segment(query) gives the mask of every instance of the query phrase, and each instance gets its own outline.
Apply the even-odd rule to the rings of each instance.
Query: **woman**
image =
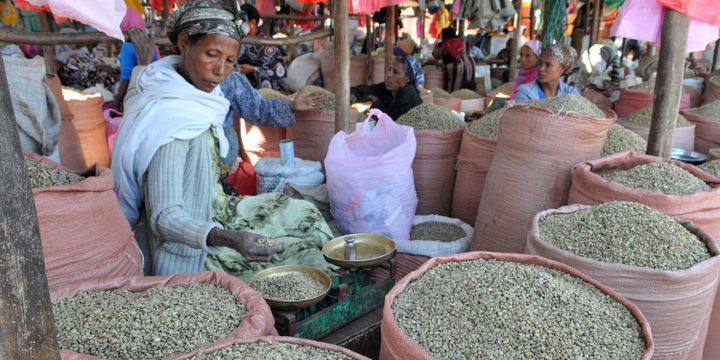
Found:
[[[188,3],[174,12],[168,24],[169,39],[180,51],[181,56],[169,56],[134,72],[125,103],[126,113],[116,142],[111,166],[120,203],[131,225],[135,225],[143,215],[149,227],[149,253],[144,254],[147,261],[152,260],[152,273],[159,275],[223,269],[246,280],[259,270],[280,264],[303,263],[323,268],[327,266],[322,257],[321,246],[331,238],[331,232],[318,210],[308,202],[293,200],[279,194],[269,194],[253,197],[234,197],[225,195],[219,181],[218,157],[227,154],[229,144],[221,128],[230,107],[219,86],[232,72],[245,30],[244,15],[233,1],[201,0]],[[293,102],[297,111],[317,108],[317,99],[300,97]],[[260,247],[255,241],[264,236],[274,238],[279,243],[269,247]]]
[[[372,85],[360,85],[351,88],[351,102],[364,101],[372,100],[372,107],[382,111],[395,120],[416,106],[422,104],[422,100],[417,87],[416,72],[411,64],[408,56],[396,56],[393,59],[391,66],[387,69],[384,82]],[[417,63],[417,67],[421,66]]]
[[[577,54],[574,48],[565,45],[551,45],[543,50],[539,58],[538,78],[534,82],[522,85],[518,89],[515,99],[519,101],[522,100],[535,100],[558,96],[564,96],[570,94],[579,95],[579,91],[575,88],[564,83],[561,78],[565,73],[573,68],[577,60]]]
[[[538,71],[538,63],[541,47],[540,41],[536,40],[530,40],[521,47],[520,52],[520,68],[516,77],[514,83],[510,97],[511,99],[515,99],[517,91],[520,85],[533,82],[537,79]]]
[[[239,65],[241,72],[253,80],[257,88],[270,88],[280,91],[284,89],[284,80],[287,76],[287,72],[284,59],[278,47],[274,46],[256,45],[244,45],[241,45],[239,61]],[[247,24],[249,28],[248,36],[253,36],[266,37],[257,30],[263,25],[258,11],[252,4],[243,4],[241,8],[248,16]]]
[[[465,88],[472,90],[476,89],[475,80],[475,63],[467,54],[464,48],[463,40],[456,33],[454,28],[449,27],[442,30],[442,39],[439,45],[437,45],[433,51],[433,57],[442,61],[443,65],[444,90],[451,92]]]
[[[160,58],[159,52],[147,35],[145,24],[141,14],[129,6],[126,11],[126,15],[121,23],[121,29],[129,34],[129,41],[122,43],[118,57],[120,64],[120,81],[115,98],[115,106],[119,111],[123,109],[122,104],[128,88],[133,68],[138,65],[145,65]]]

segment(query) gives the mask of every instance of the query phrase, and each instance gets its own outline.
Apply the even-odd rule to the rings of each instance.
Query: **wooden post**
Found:
[[[367,75],[367,83],[372,84],[374,66],[373,61],[373,54],[374,36],[371,23],[372,19],[371,15],[366,15],[366,31],[367,35],[365,40],[366,46],[367,64],[368,68]]]
[[[43,46],[43,57],[46,68],[46,74],[50,74],[55,75],[57,71],[55,55],[55,47],[50,45],[46,46]],[[52,32],[50,27],[49,18],[48,18],[50,14],[46,12],[36,12],[41,31],[46,32]]]
[[[335,60],[336,82],[336,107],[335,111],[336,121],[335,127],[336,131],[343,131],[350,132],[349,123],[350,89],[350,50],[348,42],[348,0],[335,0],[333,9],[334,23]]]
[[[717,40],[715,44],[714,54],[713,58],[713,62],[712,66],[711,71],[712,72],[720,70],[720,40]]]
[[[600,21],[602,16],[603,0],[595,0],[593,8],[593,19],[591,37],[590,46],[598,42],[599,38],[599,31]]]
[[[529,7],[529,24],[530,28],[529,33],[529,39],[532,40],[534,39],[535,31],[535,17],[534,4],[534,0],[530,0]]]
[[[685,15],[666,8],[662,29],[659,61],[655,89],[652,119],[648,141],[647,154],[669,158],[671,153],[672,143],[672,136],[678,114],[681,95],[689,24],[689,18]]]
[[[625,58],[627,53],[627,38],[623,38],[622,40],[621,51],[621,60],[622,62]]]
[[[518,63],[518,55],[522,35],[521,31],[522,23],[522,0],[515,0],[515,6],[516,12],[514,24],[513,42],[513,46],[511,50],[509,68],[509,81],[512,82],[514,81],[516,76]]]
[[[419,9],[419,16],[418,16],[420,32],[420,48],[422,48],[425,38],[425,16],[426,12],[425,3],[424,1],[421,1],[421,5]],[[422,60],[422,50],[420,54]]]
[[[396,6],[391,6],[387,8],[387,14],[385,28],[385,68],[389,67],[392,63],[393,57],[393,51],[395,42],[396,12]]]
[[[0,105],[0,166],[3,170],[0,176],[0,220],[0,359],[27,360],[50,360],[59,359],[55,331],[36,214],[29,181],[24,165],[24,160],[19,150],[20,145],[3,62],[0,56]]]
[[[166,24],[167,20],[168,20],[170,11],[169,7],[169,0],[163,0],[163,8],[162,15],[163,25]]]

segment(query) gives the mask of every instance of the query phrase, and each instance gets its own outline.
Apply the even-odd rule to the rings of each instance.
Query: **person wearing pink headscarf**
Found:
[[[122,21],[120,26],[123,31],[128,33],[130,40],[123,43],[118,57],[121,66],[120,73],[120,82],[117,93],[115,97],[115,106],[118,110],[122,110],[122,105],[128,88],[132,73],[133,68],[138,65],[147,65],[151,62],[158,60],[160,56],[159,52],[147,35],[145,22],[141,14],[131,7],[127,7],[126,14]]]
[[[529,40],[520,48],[520,68],[516,77],[514,83],[510,97],[511,99],[515,99],[518,88],[523,84],[531,83],[537,79],[538,72],[538,68],[537,66],[539,57],[541,50],[541,42],[537,40]]]

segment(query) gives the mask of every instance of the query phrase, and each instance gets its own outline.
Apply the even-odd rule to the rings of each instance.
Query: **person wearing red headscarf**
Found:
[[[475,90],[475,65],[474,60],[470,58],[465,50],[463,39],[458,36],[454,28],[449,27],[444,29],[441,34],[442,38],[441,42],[436,46],[433,52],[433,56],[442,61],[443,67],[444,90],[451,92],[461,89],[468,89]]]

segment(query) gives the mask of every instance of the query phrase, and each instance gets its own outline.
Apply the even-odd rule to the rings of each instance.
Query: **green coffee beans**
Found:
[[[667,195],[687,195],[704,191],[709,191],[710,187],[704,182],[689,172],[673,164],[661,162],[642,164],[626,170],[616,169],[597,173],[606,180],[617,183],[630,188],[641,189],[661,192]]]
[[[565,96],[553,97],[540,100],[532,100],[519,103],[522,105],[527,105],[545,108],[554,112],[563,113],[574,112],[596,118],[605,118],[608,116],[594,104],[581,95],[566,95]]]
[[[193,357],[194,360],[236,360],[240,359],[253,360],[275,359],[280,360],[303,360],[312,359],[335,360],[351,360],[351,358],[341,353],[331,351],[310,346],[305,346],[293,344],[269,341],[261,341],[251,344],[238,344],[230,346],[209,354]]]
[[[430,90],[433,95],[433,98],[443,98],[443,99],[452,97],[452,95],[446,91],[440,88],[434,88]]]
[[[483,117],[470,123],[467,128],[472,133],[479,136],[495,140],[498,138],[499,132],[499,127],[500,121],[505,110],[505,108],[501,108],[490,112]]]
[[[403,125],[410,126],[416,129],[429,129],[440,130],[461,129],[465,126],[463,121],[456,116],[453,111],[441,106],[429,103],[424,103],[415,107],[397,119],[396,123]]]
[[[720,177],[720,160],[714,160],[698,166],[701,169],[715,176],[716,177]]]
[[[652,111],[654,107],[650,106],[634,112],[626,117],[618,120],[618,124],[626,127],[645,128],[649,128],[652,120]],[[678,114],[676,120],[675,127],[678,128],[692,126],[692,124],[683,116]]]
[[[644,153],[647,147],[647,142],[641,137],[635,133],[617,124],[613,124],[609,129],[602,151],[601,156],[607,156],[626,151],[634,151]]]
[[[472,260],[446,263],[435,266],[413,282],[393,301],[392,308],[394,318],[400,328],[429,354],[440,359],[640,359],[646,347],[640,325],[634,316],[623,305],[581,279],[562,272],[539,266],[490,260]]]
[[[691,113],[695,115],[712,118],[720,118],[720,100],[718,100],[702,105],[701,107],[688,110]]]
[[[445,242],[450,242],[459,240],[467,236],[463,228],[457,225],[443,222],[433,221],[430,221],[411,226],[410,240],[425,240]]]
[[[59,348],[110,359],[141,359],[160,358],[180,353],[190,352],[202,344],[212,343],[223,338],[240,325],[247,313],[247,308],[235,300],[229,291],[210,284],[194,284],[190,285],[154,288],[143,292],[130,292],[124,289],[81,293],[71,298],[61,300],[53,304]]]
[[[450,94],[452,97],[456,97],[465,100],[479,99],[483,97],[479,94],[471,90],[467,89],[462,89],[454,91]]]
[[[265,99],[271,99],[282,100],[288,102],[292,102],[293,100],[289,97],[275,90],[268,88],[262,88],[257,90],[258,93]]]
[[[335,94],[323,88],[317,86],[309,85],[306,86],[298,93],[294,96],[302,95],[309,96],[309,97],[318,96],[322,97],[323,100],[320,105],[319,109],[324,110],[335,110]]]
[[[264,298],[282,301],[296,301],[307,300],[322,295],[326,289],[323,283],[307,274],[302,273],[292,272],[293,273],[279,274],[270,276],[251,282],[250,286],[262,294]]]
[[[30,179],[31,186],[33,189],[40,188],[53,187],[67,185],[82,181],[84,177],[58,169],[53,168],[34,160],[25,157],[25,167]]]
[[[710,253],[705,243],[673,219],[645,205],[631,202],[615,201],[567,214],[553,214],[540,219],[540,235],[541,239],[561,249],[583,257],[609,263],[616,263],[669,271],[686,269],[710,258]]]

